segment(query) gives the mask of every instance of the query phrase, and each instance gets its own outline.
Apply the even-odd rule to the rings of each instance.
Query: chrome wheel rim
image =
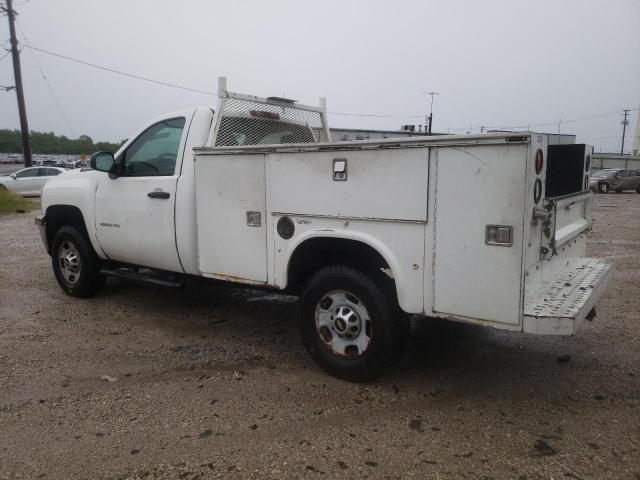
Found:
[[[315,316],[315,324],[319,339],[326,350],[335,355],[342,357],[357,357],[363,355],[370,345],[372,337],[371,330],[371,319],[365,304],[357,297],[351,293],[343,290],[335,290],[327,293],[320,299],[316,307]]]
[[[58,262],[60,267],[60,271],[66,283],[73,286],[79,282],[81,271],[81,265],[80,256],[76,246],[71,241],[65,240],[60,245],[58,253]]]
[[[604,193],[606,193],[608,189],[608,188],[606,184],[601,184],[600,187],[600,191]]]

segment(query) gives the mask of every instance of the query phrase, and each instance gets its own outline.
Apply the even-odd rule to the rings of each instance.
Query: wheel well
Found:
[[[382,255],[370,245],[360,241],[338,238],[313,238],[305,241],[296,248],[289,261],[287,276],[287,289],[300,293],[311,276],[320,269],[326,266],[339,264],[353,267],[369,275],[385,289],[392,289],[393,296],[396,297],[395,281],[389,276],[391,269]]]
[[[46,209],[46,226],[47,244],[49,251],[56,232],[63,226],[70,225],[77,227],[81,233],[88,237],[88,234],[83,216],[80,210],[76,206],[62,205],[54,205]]]

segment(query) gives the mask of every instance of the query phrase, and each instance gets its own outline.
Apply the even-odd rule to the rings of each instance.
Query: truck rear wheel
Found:
[[[83,298],[91,297],[100,290],[104,283],[105,277],[99,274],[99,260],[85,236],[73,226],[64,226],[57,231],[52,242],[51,253],[52,265],[56,279],[64,291],[72,296]]]
[[[331,266],[318,271],[311,279],[301,298],[301,308],[300,329],[304,344],[314,361],[326,372],[336,377],[351,381],[366,381],[379,374],[391,358],[397,355],[400,346],[398,339],[406,338],[403,329],[408,328],[407,320],[399,316],[393,302],[369,276],[352,268],[343,266]]]

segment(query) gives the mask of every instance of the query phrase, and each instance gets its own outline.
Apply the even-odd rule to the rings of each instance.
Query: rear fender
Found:
[[[274,269],[274,283],[281,288],[286,288],[288,281],[288,274],[291,258],[298,247],[308,240],[316,238],[327,238],[351,240],[365,244],[377,252],[385,261],[395,282],[397,299],[400,306],[407,313],[423,313],[423,275],[422,271],[423,258],[422,241],[417,242],[414,248],[402,248],[401,238],[419,238],[421,235],[395,235],[395,239],[400,245],[389,245],[389,241],[394,241],[393,230],[398,227],[390,222],[381,222],[385,225],[376,224],[379,229],[388,230],[384,236],[389,238],[384,239],[356,228],[355,221],[347,227],[339,228],[310,228],[297,232],[294,238],[285,242],[276,235],[276,249]],[[326,220],[334,225],[345,225],[344,220]],[[297,224],[295,230],[303,230],[306,225]],[[404,258],[400,258],[392,252],[403,252]],[[422,225],[410,225],[418,230],[423,231]]]

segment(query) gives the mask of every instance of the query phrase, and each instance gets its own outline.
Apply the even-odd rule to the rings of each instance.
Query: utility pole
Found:
[[[622,138],[621,148],[620,155],[624,155],[624,145],[625,141],[626,127],[629,123],[627,119],[628,115],[629,115],[630,111],[629,109],[624,109],[623,111],[624,119],[622,122],[623,127]]]
[[[15,28],[15,17],[16,13],[13,9],[12,4],[12,0],[6,0],[6,7],[1,8],[7,13],[9,23],[10,37],[10,41],[15,81],[15,88],[17,96],[21,131],[24,163],[25,167],[32,167],[32,155],[29,137],[29,133],[24,96],[20,60]]]
[[[427,125],[427,135],[430,136],[432,135],[432,131],[433,111],[433,106],[434,96],[440,94],[437,92],[421,92],[424,94],[430,95],[431,97],[430,104],[430,108],[429,115],[425,117],[425,118]]]

